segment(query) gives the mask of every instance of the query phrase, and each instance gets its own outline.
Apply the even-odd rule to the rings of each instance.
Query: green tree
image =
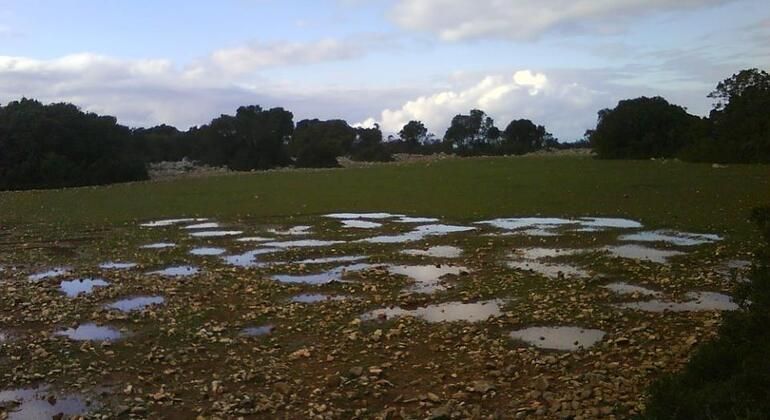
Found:
[[[301,167],[338,167],[337,157],[348,154],[356,137],[356,130],[351,127],[344,120],[336,120],[322,121],[316,119],[300,121],[297,125],[295,132],[289,143],[289,150],[294,157],[296,166]]]
[[[379,126],[375,124],[374,128],[360,128],[356,129],[356,139],[353,143],[351,150],[351,159],[358,161],[392,161],[393,157],[384,145],[383,140],[382,133]]]
[[[542,149],[545,145],[553,145],[556,141],[551,134],[547,132],[544,126],[540,125],[535,125],[532,121],[525,119],[513,120],[506,128],[503,133],[503,141],[500,146],[502,154],[513,154],[520,155]]]
[[[450,149],[460,154],[482,154],[489,150],[500,137],[500,131],[494,125],[494,120],[483,111],[476,109],[472,109],[468,115],[457,114],[452,120],[451,123],[444,136],[444,141]]]

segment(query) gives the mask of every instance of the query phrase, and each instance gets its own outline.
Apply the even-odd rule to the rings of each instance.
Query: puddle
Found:
[[[416,217],[402,216],[393,221],[400,223],[436,223],[440,221],[438,218],[426,217]]]
[[[29,275],[28,279],[33,282],[38,282],[46,279],[58,277],[63,276],[69,274],[71,268],[67,267],[58,267],[46,271],[33,274]]]
[[[102,279],[85,278],[87,279],[79,279],[68,281],[62,281],[60,284],[60,290],[67,296],[71,298],[77,297],[80,293],[89,294],[93,292],[94,287],[105,287],[109,286],[109,283]]]
[[[301,294],[291,298],[291,302],[296,303],[304,303],[308,304],[315,303],[333,301],[337,301],[346,300],[347,298],[343,296],[336,296],[320,294]]]
[[[584,348],[588,348],[601,341],[605,334],[603,331],[594,329],[587,329],[575,327],[533,327],[511,332],[510,337],[516,340],[520,340],[539,348],[566,351],[574,351]]]
[[[344,241],[324,240],[320,240],[309,239],[305,240],[285,241],[272,242],[268,242],[263,244],[266,246],[278,248],[290,248],[313,247],[322,247],[335,245],[344,243]]]
[[[539,260],[545,258],[553,258],[578,254],[586,251],[579,249],[555,248],[524,248],[515,250],[513,256],[529,260]]]
[[[407,255],[416,256],[423,256],[437,258],[459,258],[464,251],[460,248],[452,246],[435,246],[424,250],[414,249],[404,250],[400,252]]]
[[[2,343],[8,340],[9,338],[9,336],[5,333],[1,331],[0,332],[0,343]]]
[[[336,257],[332,257],[314,258],[298,261],[294,263],[299,264],[307,264],[305,265],[316,264],[339,263],[355,262],[364,260],[369,258],[366,256],[340,256]]]
[[[399,307],[385,308],[372,311],[361,316],[361,319],[365,321],[376,320],[384,321],[389,319],[407,316],[418,318],[430,323],[451,322],[480,322],[488,320],[491,317],[497,317],[502,315],[501,307],[502,305],[502,300],[492,300],[473,303],[452,302],[421,307],[411,310],[406,310]]]
[[[160,296],[139,296],[120,300],[105,306],[108,309],[112,309],[124,312],[143,310],[148,307],[154,305],[162,305],[166,300]]]
[[[740,307],[734,302],[730,296],[724,294],[712,292],[689,292],[684,296],[689,300],[684,302],[674,302],[656,299],[647,301],[623,303],[614,306],[624,309],[628,309],[639,310],[647,312],[663,312],[667,311],[676,312],[705,311],[727,311],[736,310]]]
[[[222,248],[201,247],[199,248],[195,248],[190,251],[190,254],[198,256],[216,256],[224,254],[226,250]]]
[[[260,249],[249,251],[245,253],[236,255],[222,257],[226,264],[239,267],[255,267],[263,264],[257,261],[257,256],[272,253],[278,252],[278,249],[270,248]]]
[[[209,222],[207,223],[202,223],[185,226],[185,229],[191,230],[202,229],[214,229],[219,228],[221,227],[219,223],[215,222]]]
[[[460,275],[461,273],[470,271],[466,267],[446,265],[429,265],[415,266],[400,265],[396,266],[390,266],[386,268],[391,274],[406,276],[417,283],[408,289],[417,293],[430,293],[441,290],[447,289],[442,283],[442,277],[450,275]]]
[[[503,230],[520,231],[519,233],[526,234],[532,236],[554,236],[558,235],[550,230],[572,225],[577,230],[591,232],[599,231],[607,228],[620,229],[634,229],[641,228],[642,224],[634,220],[619,218],[595,217],[586,217],[575,219],[531,217],[525,217],[521,218],[503,218],[477,222],[479,224],[486,224]]]
[[[159,243],[154,243],[146,245],[141,246],[140,248],[143,249],[160,249],[171,248],[176,247],[176,244],[172,243],[161,242]]]
[[[344,276],[348,273],[366,270],[374,266],[370,264],[360,263],[336,268],[331,270],[320,273],[303,275],[276,275],[271,278],[282,283],[295,284],[305,284],[320,285],[335,282],[342,282]]]
[[[112,341],[120,339],[123,335],[119,330],[110,327],[100,326],[92,323],[80,325],[76,328],[71,328],[54,333],[58,336],[65,336],[70,339],[76,341]]]
[[[265,326],[252,327],[248,327],[241,330],[241,335],[246,336],[252,337],[268,335],[272,333],[275,328],[273,325],[263,325]]]
[[[124,270],[134,268],[138,265],[135,263],[113,262],[106,262],[99,265],[99,268],[109,270]]]
[[[161,220],[140,224],[140,226],[145,227],[166,227],[174,225],[189,223],[193,223],[204,222],[209,219],[203,218],[180,218],[178,219],[169,219]]]
[[[78,416],[87,414],[89,405],[79,397],[74,395],[65,395],[51,392],[45,387],[25,389],[16,389],[0,391],[0,406],[7,410],[9,420],[24,419],[28,420],[57,418],[58,415],[71,416]],[[4,410],[0,409],[0,414]]]
[[[556,227],[564,225],[574,224],[577,223],[573,220],[558,218],[525,217],[526,218],[502,218],[485,221],[475,222],[478,224],[486,224],[500,229],[509,230],[516,230],[528,228],[539,228]]]
[[[608,284],[603,287],[615,293],[622,295],[636,295],[655,296],[659,296],[661,293],[650,289],[639,286],[632,285],[624,282],[617,282],[615,283]]]
[[[508,267],[519,270],[537,273],[549,278],[556,279],[565,277],[582,278],[590,277],[590,272],[568,264],[549,263],[527,260],[522,261],[511,261],[507,262]]]
[[[389,213],[379,212],[381,213],[338,213],[328,214],[323,217],[338,219],[354,220],[357,219],[386,219],[390,218],[401,217],[402,215],[391,214]]]
[[[201,238],[225,237],[228,236],[237,236],[243,233],[242,231],[199,231],[190,233],[191,236]]]
[[[356,242],[377,243],[385,244],[390,243],[401,243],[417,241],[421,240],[429,236],[435,236],[444,235],[452,233],[466,232],[476,229],[473,227],[448,225],[440,224],[434,224],[419,226],[413,231],[397,235],[386,235],[363,239]]]
[[[742,260],[732,260],[715,269],[716,272],[733,281],[744,282],[750,281],[748,276],[752,265],[752,261]]]
[[[672,250],[661,250],[639,245],[623,245],[619,246],[610,246],[603,248],[606,251],[616,257],[622,258],[642,260],[663,264],[667,263],[669,258],[672,257],[685,254],[684,252]]]
[[[278,235],[292,235],[297,236],[302,235],[306,235],[310,234],[310,230],[311,230],[313,226],[302,225],[296,226],[291,228],[287,230],[283,230],[271,229],[267,231],[271,233]]]
[[[373,229],[383,227],[382,223],[373,222],[369,221],[361,220],[342,220],[343,228]]]
[[[239,242],[265,242],[274,240],[274,238],[270,237],[244,237],[236,239]]]
[[[604,228],[627,229],[638,229],[644,227],[640,222],[628,219],[618,218],[587,217],[583,217],[578,221],[583,229],[599,229]]]
[[[182,277],[196,275],[199,271],[198,267],[183,265],[181,266],[175,266],[169,267],[165,269],[149,272],[148,274],[153,275],[157,275],[171,277]]]
[[[722,240],[720,236],[712,234],[701,234],[662,230],[655,231],[641,232],[635,234],[623,235],[618,239],[622,241],[643,242],[663,242],[678,246],[693,246],[711,243]]]

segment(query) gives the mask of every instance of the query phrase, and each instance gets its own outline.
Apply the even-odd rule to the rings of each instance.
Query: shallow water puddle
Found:
[[[72,416],[85,415],[88,410],[88,404],[78,396],[59,394],[48,391],[47,387],[37,387],[39,388],[16,389],[0,391],[0,408],[6,408],[9,420],[23,419],[30,420],[56,418],[57,415]]]
[[[428,217],[418,217],[402,216],[397,219],[393,222],[402,223],[436,223],[440,221],[438,218]]]
[[[568,264],[552,263],[548,263],[529,260],[523,260],[521,261],[511,261],[507,262],[508,267],[519,270],[537,273],[546,277],[556,279],[569,277],[582,278],[590,277],[590,272]]]
[[[418,266],[396,265],[394,266],[388,266],[387,269],[391,274],[398,275],[402,275],[408,277],[416,283],[409,290],[419,293],[430,293],[441,290],[447,289],[442,283],[442,278],[451,275],[459,275],[469,271],[466,267],[446,265],[426,265]]]
[[[344,276],[348,273],[363,271],[373,267],[374,265],[363,263],[357,264],[344,266],[320,273],[301,275],[276,275],[271,278],[282,283],[295,284],[307,284],[318,285],[327,284],[333,282],[342,282]]]
[[[241,242],[263,242],[272,241],[276,238],[268,237],[244,237],[236,239],[236,241]]]
[[[198,256],[216,256],[221,255],[227,252],[224,248],[202,247],[199,248],[195,248],[190,250],[190,254]]]
[[[111,327],[97,325],[92,323],[82,324],[75,328],[71,328],[61,331],[56,332],[55,335],[60,336],[64,336],[75,341],[112,341],[117,340],[123,337],[123,334],[118,330]]]
[[[194,237],[203,238],[211,238],[233,236],[237,236],[242,234],[242,231],[238,231],[232,230],[234,231],[201,231],[191,232],[190,235]]]
[[[33,274],[28,276],[28,280],[34,282],[38,282],[46,279],[58,277],[63,276],[69,274],[71,267],[58,267],[46,271]]]
[[[366,256],[338,256],[336,257],[328,257],[314,258],[297,261],[296,260],[295,264],[302,264],[309,265],[316,264],[339,263],[355,262],[365,260],[369,258]]]
[[[172,243],[162,242],[158,242],[160,243],[155,243],[144,245],[139,248],[144,249],[159,249],[172,248],[176,247],[176,244]]]
[[[396,235],[385,235],[362,239],[355,242],[378,243],[384,244],[391,243],[401,243],[418,241],[430,236],[439,236],[454,233],[465,232],[477,229],[473,227],[438,224],[427,225],[419,226],[410,232]]]
[[[397,307],[378,309],[367,313],[361,316],[361,319],[365,321],[375,320],[384,321],[389,319],[407,316],[418,318],[430,323],[451,322],[481,322],[492,318],[501,316],[502,312],[501,308],[503,303],[500,299],[473,303],[452,302],[421,307],[411,310],[407,310]]]
[[[119,262],[115,262],[109,261],[111,262],[106,262],[99,265],[99,268],[107,270],[124,270],[133,268],[137,267],[137,263]]]
[[[292,248],[315,247],[322,247],[335,245],[344,243],[344,241],[329,240],[325,240],[305,239],[307,240],[284,241],[270,242],[264,243],[264,246],[279,248]]]
[[[271,334],[275,327],[272,325],[263,325],[265,326],[252,327],[248,327],[241,330],[241,335],[245,336],[254,337],[267,335]]]
[[[369,221],[361,220],[342,220],[342,227],[345,228],[369,229],[373,229],[383,227],[382,223],[373,222]]]
[[[736,310],[740,307],[734,302],[730,296],[724,294],[712,292],[689,292],[684,296],[689,300],[685,302],[674,302],[657,299],[646,301],[623,303],[614,306],[623,309],[641,310],[647,312],[663,312],[667,311],[676,312],[707,311],[727,311]]]
[[[723,239],[718,235],[712,234],[701,234],[663,230],[654,231],[640,232],[635,234],[623,235],[618,239],[622,241],[641,242],[663,242],[678,246],[693,246],[706,244],[716,242]]]
[[[437,258],[456,258],[460,257],[463,252],[463,249],[453,246],[435,246],[429,248],[425,250],[417,249],[410,249],[401,251],[401,253],[408,255],[415,256],[423,256]]]
[[[604,228],[625,229],[638,229],[644,226],[639,222],[634,220],[619,218],[591,217],[583,217],[578,222],[583,229],[600,229]]]
[[[667,263],[669,258],[685,254],[684,252],[672,250],[661,250],[639,245],[621,245],[619,246],[607,246],[602,249],[608,252],[615,257],[630,259],[643,260],[661,264]]]
[[[214,229],[222,227],[219,223],[215,222],[209,222],[207,223],[202,223],[189,225],[185,226],[185,229],[191,230],[204,229]]]
[[[309,304],[322,302],[339,301],[345,300],[348,298],[344,296],[337,296],[321,294],[300,294],[292,297],[290,301],[294,303],[300,303]]]
[[[336,213],[324,215],[324,217],[338,219],[350,220],[361,219],[386,219],[398,217],[402,217],[403,215],[392,214],[390,213],[378,212],[380,213]]]
[[[77,297],[80,293],[87,294],[92,293],[95,287],[105,287],[110,286],[108,282],[102,279],[96,278],[87,278],[83,279],[78,279],[66,281],[62,281],[60,284],[60,290],[67,296],[71,298]]]
[[[139,296],[120,300],[104,306],[108,309],[112,309],[124,312],[129,312],[143,310],[150,306],[163,304],[166,300],[160,296]]]
[[[257,261],[257,256],[278,252],[281,250],[273,248],[266,248],[264,249],[258,249],[246,252],[242,254],[227,256],[222,257],[222,258],[226,264],[238,267],[256,267],[264,264]]]
[[[603,287],[617,294],[624,295],[636,295],[655,296],[659,296],[660,292],[639,286],[634,285],[623,282],[614,282],[616,283],[611,283],[604,286]]]
[[[273,234],[285,236],[298,236],[311,234],[310,233],[311,228],[312,230],[312,226],[305,225],[296,226],[291,228],[287,230],[269,229],[268,232]]]
[[[179,266],[174,266],[170,267],[160,270],[150,272],[147,274],[153,275],[157,275],[171,277],[182,277],[195,275],[200,271],[196,266],[181,265]]]
[[[520,340],[539,348],[566,351],[574,351],[584,348],[588,348],[600,341],[605,336],[605,332],[595,329],[587,329],[576,327],[533,327],[511,332],[510,337],[515,340]]]
[[[207,218],[180,218],[176,219],[167,219],[149,222],[140,224],[141,227],[166,227],[174,225],[190,223],[195,223],[204,222],[208,220]]]
[[[633,220],[618,218],[596,217],[586,217],[574,219],[543,217],[524,217],[520,218],[502,218],[484,221],[476,222],[478,224],[485,224],[499,229],[512,231],[529,236],[555,236],[558,234],[552,231],[563,227],[572,226],[574,230],[593,232],[603,230],[608,228],[619,229],[632,229],[641,228],[642,224]]]
[[[716,269],[715,271],[725,277],[733,281],[742,282],[750,281],[748,276],[752,265],[752,261],[742,260],[731,260]]]
[[[552,258],[575,255],[587,251],[580,249],[554,248],[522,248],[514,251],[514,256],[520,258],[531,260],[539,260],[545,258]]]

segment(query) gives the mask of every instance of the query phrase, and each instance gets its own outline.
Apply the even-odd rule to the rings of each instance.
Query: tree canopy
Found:
[[[348,125],[344,120],[335,120],[321,121],[317,119],[299,121],[290,143],[290,150],[295,159],[296,167],[338,167],[337,157],[349,153],[356,136],[356,130]]]

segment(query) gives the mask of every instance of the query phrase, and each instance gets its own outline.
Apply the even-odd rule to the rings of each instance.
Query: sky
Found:
[[[720,81],[745,68],[770,69],[770,2],[763,0],[222,0],[216,2],[191,0],[0,0],[0,104],[26,97],[49,102],[72,102],[86,111],[117,116],[120,123],[137,128],[167,123],[183,129],[205,123],[222,114],[233,114],[239,105],[285,108],[293,112],[296,120],[341,118],[358,125],[380,124],[385,133],[396,133],[410,120],[422,120],[431,131],[442,137],[453,116],[477,108],[486,111],[502,130],[513,119],[526,118],[543,125],[562,141],[575,141],[596,124],[597,110],[614,107],[620,99],[660,95],[698,115],[706,115],[713,104],[707,96]]]

